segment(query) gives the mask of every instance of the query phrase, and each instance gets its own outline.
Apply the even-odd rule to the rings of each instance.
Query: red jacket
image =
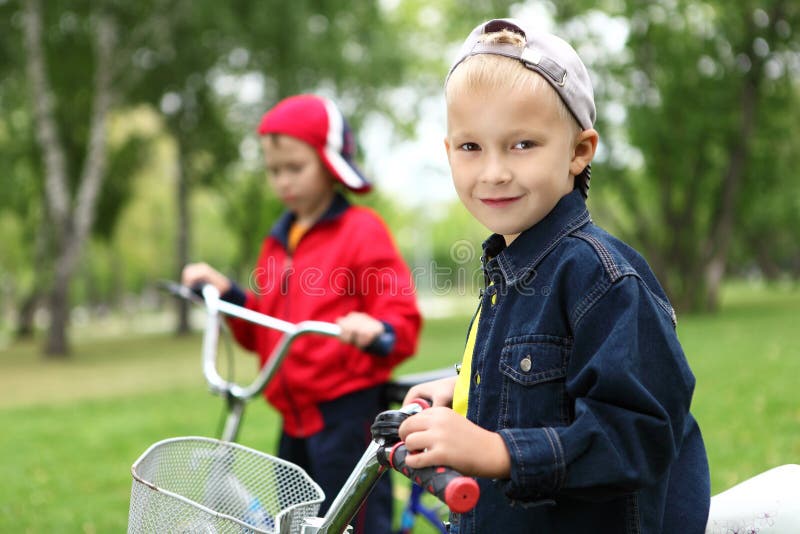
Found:
[[[306,437],[323,429],[323,420],[317,405],[349,393],[386,382],[395,366],[415,352],[421,323],[410,273],[379,216],[367,208],[351,206],[338,194],[328,211],[301,239],[292,255],[287,252],[286,239],[293,217],[285,213],[264,241],[258,262],[248,281],[248,290],[243,294],[237,289],[224,296],[227,300],[244,302],[244,307],[295,323],[305,320],[333,321],[351,311],[361,311],[383,322],[395,336],[385,355],[369,354],[328,336],[307,335],[295,341],[280,368],[265,390],[265,397],[283,416],[285,433],[295,437]],[[262,366],[282,333],[240,320],[231,319],[229,323],[238,342],[247,349],[259,353]]]

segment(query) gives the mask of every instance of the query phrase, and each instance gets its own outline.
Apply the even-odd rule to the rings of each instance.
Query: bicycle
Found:
[[[181,498],[182,491],[193,494],[187,501],[206,503],[201,506],[227,517],[222,523],[240,521],[251,527],[269,532],[282,522],[295,525],[301,518],[314,516],[324,498],[320,488],[297,467],[284,461],[235,444],[246,403],[261,392],[275,374],[293,341],[304,335],[315,334],[337,337],[340,332],[338,325],[314,321],[293,324],[220,300],[218,290],[208,285],[199,292],[172,282],[164,282],[162,286],[174,295],[204,304],[207,311],[202,350],[203,373],[212,392],[226,398],[227,417],[219,440],[194,437],[165,440],[150,447],[133,465],[134,485],[132,491],[129,527],[135,530],[142,522],[139,502],[155,499],[147,494],[158,487],[157,496],[169,495],[175,502],[183,502],[182,509],[194,511],[194,507]],[[221,313],[283,332],[283,336],[252,383],[245,387],[223,379],[217,371],[217,347],[222,326]],[[348,481],[326,515],[330,524],[321,523],[320,532],[336,532],[342,517],[349,521],[368,493],[362,493],[364,487],[371,488],[385,469],[391,465],[390,458],[404,458],[405,451],[389,453],[387,446],[397,444],[396,428],[400,421],[394,421],[394,431],[377,437],[353,472],[357,482]],[[399,533],[409,533],[418,515],[428,521],[441,532],[447,531],[436,510],[422,504],[422,489],[415,483],[404,510]],[[163,488],[176,482],[158,474],[158,467],[165,457],[189,470],[201,469],[204,474],[202,496],[184,480],[175,491]],[[446,370],[405,376],[392,382],[387,388],[387,399],[398,404],[413,384],[454,373]],[[275,485],[283,485],[284,479],[299,489],[292,490],[304,499],[282,497],[276,490],[262,487],[248,472],[257,472],[259,467],[274,474]],[[433,490],[443,484],[440,473],[423,471],[417,481]],[[386,417],[397,419],[397,414],[413,413],[413,407],[383,413],[383,431],[387,432]],[[450,494],[442,493],[438,496],[446,502],[455,491],[451,482],[444,485],[450,488]],[[463,488],[475,483],[472,479],[464,478],[456,485]],[[197,514],[187,512],[189,519]],[[288,509],[282,513],[276,507]]]

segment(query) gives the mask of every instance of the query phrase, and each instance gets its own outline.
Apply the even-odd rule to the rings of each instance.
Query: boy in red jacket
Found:
[[[270,185],[287,209],[264,240],[257,265],[245,291],[205,263],[187,264],[182,273],[183,284],[212,283],[225,300],[292,322],[313,320],[337,322],[343,330],[340,339],[311,336],[297,340],[264,395],[284,418],[278,455],[303,467],[325,492],[324,512],[353,469],[370,440],[369,427],[376,414],[383,410],[380,387],[388,380],[394,366],[414,353],[421,322],[410,273],[379,216],[367,208],[352,206],[338,190],[341,185],[354,192],[365,193],[371,186],[353,162],[355,144],[344,117],[332,101],[313,95],[298,95],[283,100],[263,116],[259,129]],[[391,531],[392,501],[389,477],[385,477],[352,523],[356,533],[378,533]],[[281,333],[242,321],[230,320],[235,337],[242,346],[259,354],[262,366]]]

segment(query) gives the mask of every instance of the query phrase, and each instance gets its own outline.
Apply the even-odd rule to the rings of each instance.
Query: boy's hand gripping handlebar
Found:
[[[448,467],[432,467],[420,469],[409,468],[405,463],[405,458],[408,452],[403,443],[399,438],[398,429],[403,420],[429,406],[425,400],[416,400],[398,410],[390,410],[383,412],[376,417],[371,429],[373,439],[346,482],[331,504],[323,518],[307,518],[300,531],[304,534],[341,534],[349,531],[348,525],[370,493],[380,477],[390,467],[396,469],[436,496],[448,505],[452,511],[459,513],[467,512],[475,506],[479,497],[479,488],[476,480],[463,476]]]
[[[434,495],[447,505],[453,512],[462,513],[469,511],[475,506],[480,494],[479,486],[473,478],[467,477],[448,467],[436,466],[415,469],[408,466],[405,461],[410,452],[399,437],[398,430],[401,423],[410,416],[430,407],[429,403],[422,399],[416,399],[399,410],[385,411],[378,415],[371,429],[373,438],[377,442],[383,442],[384,447],[378,452],[378,460],[383,465],[397,470],[421,487]]]

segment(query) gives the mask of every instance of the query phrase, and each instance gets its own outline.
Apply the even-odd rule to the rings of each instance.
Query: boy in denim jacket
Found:
[[[705,530],[710,496],[707,458],[700,430],[689,410],[695,381],[676,335],[674,311],[649,267],[637,252],[593,224],[585,204],[592,160],[598,143],[592,87],[587,70],[574,50],[560,38],[528,28],[522,21],[506,19],[482,23],[470,34],[446,81],[447,129],[445,144],[457,194],[470,213],[493,233],[484,244],[483,268],[487,283],[470,330],[459,376],[413,387],[406,400],[420,396],[432,399],[434,407],[406,420],[399,430],[409,449],[422,451],[408,457],[408,466],[448,465],[478,479],[482,495],[474,511],[452,517],[452,533],[700,533]]]

